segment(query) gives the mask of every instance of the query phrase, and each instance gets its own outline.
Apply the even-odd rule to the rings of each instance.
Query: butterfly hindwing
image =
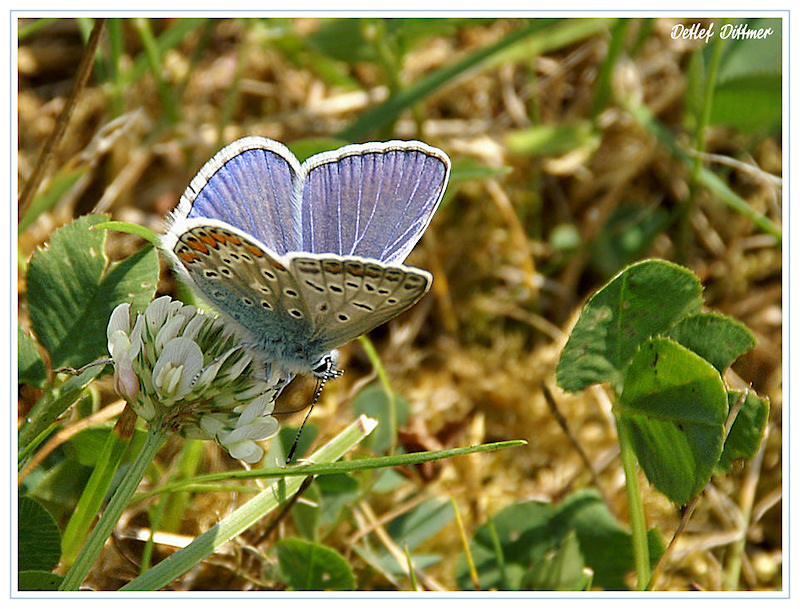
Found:
[[[334,349],[394,318],[415,304],[428,290],[432,281],[430,274],[424,271],[400,265],[389,265],[355,257],[343,257],[332,255],[292,255],[289,260],[290,268],[313,320],[314,336],[320,340],[320,347],[325,350]]]

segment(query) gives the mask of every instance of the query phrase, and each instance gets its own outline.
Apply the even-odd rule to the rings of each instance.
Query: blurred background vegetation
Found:
[[[68,121],[59,118],[78,79],[78,70],[95,22],[91,19],[24,19],[19,22],[18,173],[22,203],[18,238],[20,325],[26,327],[25,263],[55,230],[77,216],[99,211],[161,232],[164,218],[201,165],[223,145],[243,135],[262,135],[285,142],[302,159],[318,151],[361,140],[419,139],[444,149],[454,161],[450,186],[432,225],[407,262],[433,272],[433,292],[401,318],[371,334],[400,407],[399,445],[406,451],[524,438],[529,445],[496,453],[480,454],[384,475],[368,491],[351,495],[339,515],[322,527],[325,542],[352,563],[359,589],[408,589],[408,579],[381,568],[381,552],[403,551],[397,523],[410,514],[428,525],[414,529],[426,589],[458,589],[456,563],[464,545],[452,516],[451,498],[457,505],[468,537],[508,504],[532,498],[556,502],[575,491],[598,484],[611,513],[626,523],[623,481],[607,394],[601,388],[573,397],[555,387],[554,369],[567,335],[584,300],[626,264],[647,257],[665,258],[688,266],[704,281],[706,305],[744,322],[756,334],[757,346],[734,365],[727,381],[740,387],[749,384],[772,404],[767,438],[756,460],[711,483],[675,552],[659,588],[668,590],[722,589],[724,562],[738,538],[737,527],[746,527],[739,588],[751,590],[781,589],[782,248],[780,238],[782,193],[781,21],[773,19],[747,23],[776,32],[763,40],[684,40],[670,36],[675,24],[696,24],[682,19],[109,19]],[[155,546],[155,561],[247,500],[247,493],[182,493],[179,511],[172,499],[158,497],[138,503],[126,515],[90,584],[98,589],[115,589],[136,575],[147,530],[159,501],[173,501],[172,514],[161,529],[175,535]],[[176,582],[173,588],[197,590],[282,589],[279,577],[271,577],[268,547],[283,535],[303,535],[299,516],[283,521],[277,530],[251,529],[230,552],[216,555]],[[361,342],[342,349],[345,376],[327,385],[304,439],[322,442],[360,412],[380,410],[383,393]],[[25,481],[25,490],[45,503],[58,522],[65,522],[89,470],[79,457],[80,444],[63,447]],[[149,476],[151,486],[193,474],[239,467],[213,444],[172,440]],[[681,511],[643,483],[648,524],[669,540]],[[108,240],[112,259],[125,258],[144,245],[136,236],[114,233]],[[282,399],[281,410],[301,410],[313,388],[300,380]],[[36,165],[46,141],[60,126],[66,127],[39,179]],[[158,292],[186,296],[164,265]],[[20,385],[20,417],[37,400],[37,388]],[[110,385],[95,400],[103,406],[115,399]],[[286,415],[284,426],[298,426],[302,414]],[[595,481],[581,457],[579,446],[595,467]],[[543,385],[553,392],[553,405],[544,400]]]

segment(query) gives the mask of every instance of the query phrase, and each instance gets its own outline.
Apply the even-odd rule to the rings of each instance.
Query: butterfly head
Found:
[[[338,350],[333,350],[322,355],[319,359],[311,368],[311,372],[313,376],[323,381],[331,380],[337,378],[343,374],[343,371],[337,368],[338,358]]]

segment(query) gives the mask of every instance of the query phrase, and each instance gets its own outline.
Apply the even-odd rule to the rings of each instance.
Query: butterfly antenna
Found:
[[[291,463],[294,457],[302,432],[314,406],[317,402],[321,394],[323,388],[328,378],[319,378],[317,381],[317,385],[310,405],[307,413],[297,433],[294,441],[288,455],[286,462],[287,464]]]

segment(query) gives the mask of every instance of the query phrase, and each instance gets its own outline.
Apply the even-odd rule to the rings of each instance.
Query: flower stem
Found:
[[[645,590],[650,578],[650,562],[646,523],[640,487],[638,479],[638,470],[628,428],[618,417],[617,424],[620,448],[620,456],[626,480],[626,490],[632,531],[634,559],[637,577],[636,590]]]
[[[111,499],[106,509],[88,538],[86,543],[60,586],[59,591],[77,590],[90,571],[105,543],[123,512],[130,502],[139,484],[158,451],[166,439],[167,431],[158,422],[154,422],[149,428],[145,443]]]

